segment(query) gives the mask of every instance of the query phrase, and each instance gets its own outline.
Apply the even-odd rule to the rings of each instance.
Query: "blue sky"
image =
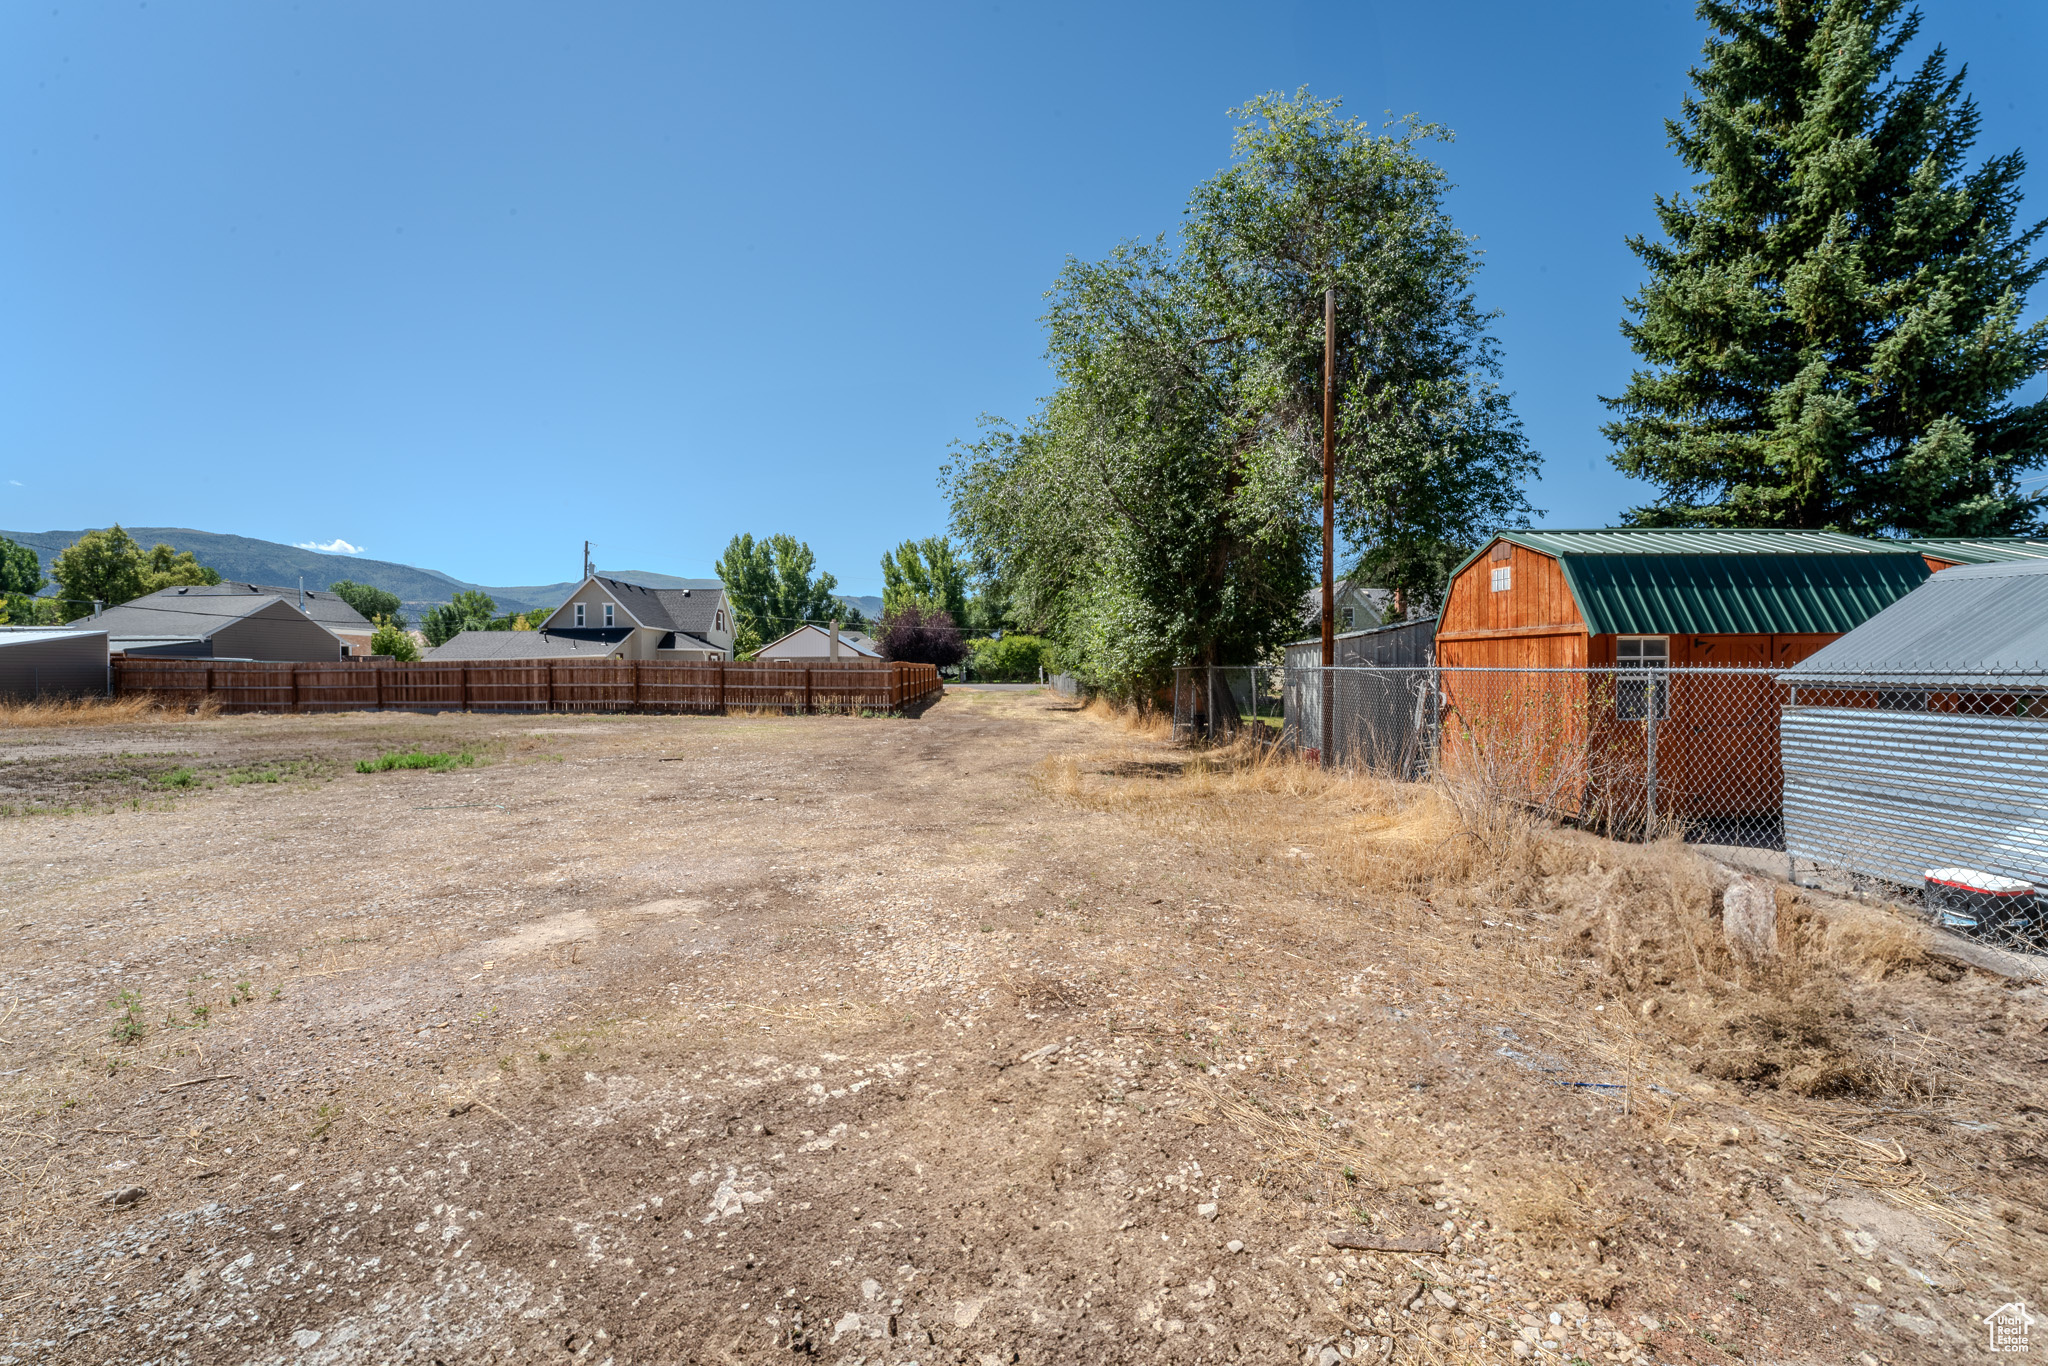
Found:
[[[1230,107],[1261,91],[1306,86],[1364,116],[1414,111],[1455,128],[1453,212],[1487,252],[1480,297],[1499,310],[1508,384],[1547,467],[1533,495],[1552,526],[1604,524],[1641,495],[1605,463],[1597,395],[1619,390],[1632,361],[1615,328],[1639,274],[1622,237],[1650,227],[1651,196],[1684,184],[1663,136],[1704,33],[1688,3],[1127,5],[1019,3],[914,6],[450,3],[46,3],[0,7],[0,526],[184,525],[287,542],[344,543],[486,583],[572,578],[587,535],[604,565],[703,575],[731,533],[788,530],[808,540],[849,592],[879,592],[881,550],[945,526],[936,468],[983,411],[1021,418],[1049,386],[1037,317],[1061,260],[1174,227],[1189,187],[1227,161]],[[1936,0],[1925,32],[1970,65],[1988,153],[2019,146],[2048,159],[2048,5]],[[2028,208],[2048,215],[2038,169]]]

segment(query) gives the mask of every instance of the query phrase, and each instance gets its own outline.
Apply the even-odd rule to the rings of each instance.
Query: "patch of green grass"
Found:
[[[450,752],[427,752],[416,750],[387,752],[374,759],[358,760],[355,767],[358,773],[375,773],[403,769],[410,770],[447,771],[475,765],[478,761],[476,753],[467,749]]]
[[[139,996],[130,990],[121,990],[112,1003],[118,1014],[109,1035],[118,1043],[129,1044],[138,1042],[144,1037],[145,1027],[141,1013],[141,1004]]]
[[[152,780],[159,788],[191,788],[199,785],[199,780],[194,770],[188,767],[179,767],[167,773],[158,775]]]

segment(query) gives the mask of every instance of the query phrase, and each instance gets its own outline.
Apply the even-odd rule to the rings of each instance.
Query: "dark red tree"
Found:
[[[940,609],[926,609],[910,604],[883,620],[879,642],[884,658],[897,662],[927,663],[943,668],[958,664],[968,652],[960,631],[950,614]]]

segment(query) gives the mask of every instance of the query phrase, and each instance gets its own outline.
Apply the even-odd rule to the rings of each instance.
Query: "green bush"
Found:
[[[1041,637],[1028,635],[1007,635],[1000,639],[978,639],[970,642],[970,657],[967,662],[971,680],[994,682],[1037,682],[1041,666],[1052,671],[1052,642]]]
[[[473,765],[477,762],[475,753],[465,750],[456,752],[422,752],[418,751],[388,752],[376,758],[356,761],[356,771],[360,773],[375,773],[402,769],[413,770],[447,771]]]

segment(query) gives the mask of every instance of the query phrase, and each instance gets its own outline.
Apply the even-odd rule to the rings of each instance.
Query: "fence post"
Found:
[[[288,666],[288,674],[291,697],[290,707],[293,713],[298,713],[301,708],[298,676],[301,665],[295,662]]]
[[[813,709],[813,674],[812,667],[807,664],[804,668],[804,714],[810,714]]]
[[[384,667],[381,663],[373,662],[369,665],[373,678],[373,686],[374,710],[381,711],[384,707],[384,692],[382,680]]]
[[[547,661],[542,664],[542,693],[543,711],[551,713],[554,709],[553,673],[555,665],[553,661]]]
[[[726,696],[726,675],[727,661],[723,659],[716,661],[717,669],[715,690],[715,710],[722,715],[725,711],[727,705]]]
[[[642,702],[641,674],[643,661],[634,661],[633,665],[632,706],[636,712],[641,708]]]
[[[1648,671],[1652,675],[1646,684],[1646,810],[1645,839],[1653,839],[1657,820],[1657,721],[1659,702],[1659,684],[1654,671]]]

